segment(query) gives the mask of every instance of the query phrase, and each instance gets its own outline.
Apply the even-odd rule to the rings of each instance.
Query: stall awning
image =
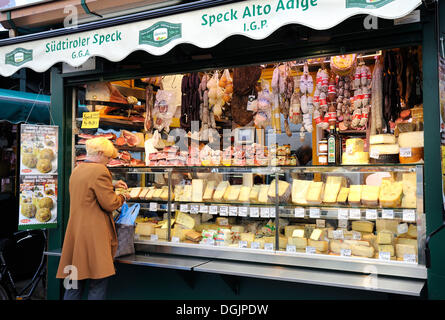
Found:
[[[14,123],[25,122],[35,124],[50,124],[50,119],[49,109],[50,105],[50,97],[47,95],[41,95],[25,92],[4,89],[0,89],[0,121],[8,121]]]
[[[265,38],[281,27],[288,24],[298,24],[319,30],[328,29],[355,15],[368,14],[387,19],[396,19],[406,16],[421,4],[420,0],[250,0],[248,1],[199,1],[193,6],[189,5],[189,11],[185,10],[162,9],[143,15],[135,15],[128,19],[111,19],[60,31],[48,32],[21,38],[0,41],[0,74],[8,77],[21,68],[27,67],[39,72],[45,71],[58,62],[64,62],[76,67],[84,63],[89,57],[98,56],[114,62],[120,61],[136,50],[142,50],[154,55],[163,55],[179,44],[185,43],[204,48],[211,48],[232,35],[241,35],[258,40]],[[226,3],[221,5],[215,5],[215,3]]]

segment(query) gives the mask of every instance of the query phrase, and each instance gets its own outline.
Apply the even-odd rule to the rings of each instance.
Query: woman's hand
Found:
[[[116,182],[115,183],[113,187],[116,188],[128,189],[128,187],[126,183],[124,181],[120,180]]]

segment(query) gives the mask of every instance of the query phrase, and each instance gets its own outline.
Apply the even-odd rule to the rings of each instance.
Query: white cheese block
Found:
[[[279,180],[278,185],[278,196],[279,202],[284,203],[288,201],[291,193],[291,187],[289,183],[285,181],[281,180]],[[277,192],[276,187],[276,180],[274,179],[271,183],[269,187],[268,194],[269,199],[271,202],[275,201]]]
[[[195,227],[196,221],[189,214],[178,211],[177,211],[175,219],[176,224],[178,224],[182,226],[187,229],[192,229]]]
[[[257,202],[258,201],[258,197],[260,189],[260,185],[254,185],[251,190],[249,196],[249,201],[253,203]]]
[[[341,187],[341,183],[339,182],[335,182],[331,183],[326,183],[325,189],[324,190],[323,203],[325,203],[332,204],[337,202],[337,197]]]
[[[364,185],[362,186],[361,197],[361,203],[364,205],[370,206],[374,206],[378,205],[380,187],[378,186],[372,186]]]
[[[247,233],[243,232],[244,233],[240,233],[240,241],[242,241],[253,242],[255,239],[255,234],[253,233],[249,233],[251,232]]]
[[[184,185],[183,191],[180,197],[180,199],[179,201],[187,202],[192,200],[192,185]]]
[[[379,245],[386,244],[392,244],[394,240],[394,237],[392,232],[385,231],[381,231],[377,233],[377,242]]]
[[[241,188],[241,185],[234,185],[230,187],[230,190],[227,197],[227,201],[236,201],[238,200]]]
[[[400,133],[398,139],[398,143],[400,148],[420,148],[424,147],[424,132],[422,131],[414,131],[412,132],[408,132]]]
[[[348,243],[346,243],[340,240],[331,240],[329,245],[330,247],[330,251],[333,253],[337,254],[341,254],[341,251],[344,250],[351,250],[352,245]]]
[[[325,235],[325,231],[321,229],[314,229],[311,234],[310,239],[315,240],[324,240]]]
[[[356,256],[372,258],[374,255],[374,253],[375,251],[373,247],[369,246],[356,245],[352,245],[351,247],[351,251],[352,255]]]
[[[312,181],[308,180],[303,180],[293,179],[292,186],[292,201],[294,204],[298,204],[303,205],[307,204],[306,198],[307,192]]]
[[[205,201],[211,200],[214,192],[215,190],[215,188],[216,182],[213,180],[209,181],[208,180],[206,186],[202,199]]]
[[[204,184],[204,180],[202,179],[193,179],[192,182],[192,202],[202,202],[203,198]]]
[[[361,194],[362,186],[360,185],[351,185],[349,189],[349,191],[348,200],[349,204],[360,204],[361,198]]]
[[[385,144],[394,144],[396,143],[396,139],[394,135],[390,134],[382,134],[378,135],[371,135],[369,141],[370,145]]]
[[[293,230],[292,234],[292,238],[304,238],[305,234],[305,233],[304,229],[297,229]],[[315,239],[313,240],[319,240],[317,239],[319,238]]]
[[[402,259],[403,259],[405,254],[408,255],[416,255],[417,257],[417,247],[407,244],[401,244],[399,243],[395,245],[396,249],[396,254],[397,258]]]
[[[258,198],[258,202],[261,203],[268,203],[269,201],[268,197],[269,185],[261,185]]]
[[[251,187],[247,186],[241,186],[241,188],[239,194],[238,201],[243,202],[249,202],[249,198],[251,190]]]
[[[393,154],[399,154],[399,145],[397,144],[378,144],[374,145],[370,145],[370,154],[388,155]]]
[[[322,182],[315,182],[313,180],[309,186],[308,191],[306,195],[306,201],[310,204],[320,204],[322,201],[322,196],[324,189],[324,183]]]
[[[351,225],[351,229],[354,231],[370,233],[373,232],[374,227],[374,223],[369,221],[352,221]]]
[[[219,183],[213,195],[213,200],[217,201],[221,201],[227,189],[230,185],[228,181],[223,181]]]
[[[315,248],[317,253],[325,253],[328,251],[329,247],[328,241],[320,241],[309,239],[308,240],[308,246],[313,247]]]
[[[381,206],[384,207],[396,207],[400,205],[403,191],[402,182],[392,182],[388,180],[383,180],[381,186],[380,185],[379,201]]]
[[[297,248],[295,249],[304,249],[307,247],[308,243],[306,238],[294,237],[288,237],[288,245],[293,245]]]
[[[149,189],[144,196],[144,198],[142,199],[147,200],[151,200],[155,191],[155,187],[149,187]]]

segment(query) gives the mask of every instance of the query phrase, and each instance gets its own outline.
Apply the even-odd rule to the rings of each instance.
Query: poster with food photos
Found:
[[[19,212],[19,230],[28,229],[57,227],[57,175],[40,175],[36,176],[30,175],[22,175],[20,178],[20,189]]]

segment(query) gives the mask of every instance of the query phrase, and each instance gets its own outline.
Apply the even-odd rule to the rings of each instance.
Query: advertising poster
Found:
[[[440,114],[441,136],[441,153],[442,175],[442,183],[443,189],[442,187],[443,201],[445,207],[445,121],[445,113],[444,115],[445,109],[445,59],[439,56],[439,88],[440,110]]]
[[[20,131],[20,191],[19,214],[19,230],[27,229],[46,228],[57,227],[57,185],[58,177],[57,173],[58,161],[58,126],[34,125],[22,124]]]

